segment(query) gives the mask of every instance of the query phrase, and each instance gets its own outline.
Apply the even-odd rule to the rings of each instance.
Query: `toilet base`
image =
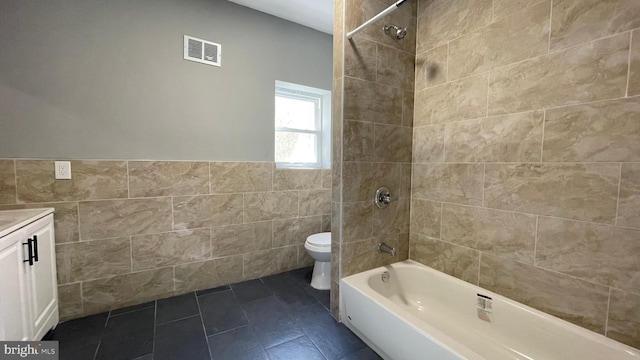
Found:
[[[311,282],[311,287],[318,290],[329,290],[331,287],[331,262],[325,262],[315,261]]]

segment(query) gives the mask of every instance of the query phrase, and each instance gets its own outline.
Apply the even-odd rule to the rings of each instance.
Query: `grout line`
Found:
[[[174,266],[176,265],[172,266],[172,276],[173,290],[175,293],[176,289],[176,278],[175,274],[176,266]]]
[[[171,231],[175,231],[175,224],[174,207],[174,201],[175,197],[171,196],[173,197],[170,197],[171,201],[170,208],[171,206]]]
[[[450,80],[449,72],[450,58],[450,41],[446,43],[447,48],[446,59],[446,64],[445,79],[444,84],[448,83]]]
[[[620,97],[604,99],[585,101],[587,102],[565,104],[561,105],[554,106],[544,107],[537,109],[533,109],[518,111],[504,113],[494,114],[487,116],[469,118],[461,119],[463,120],[450,121],[439,123],[419,125],[416,125],[412,128],[419,128],[439,125],[446,124],[454,124],[484,119],[491,118],[503,117],[509,115],[523,114],[527,113],[551,110],[573,107],[578,107],[584,105],[596,104],[606,102],[610,102],[629,99],[640,98],[640,94],[627,97]],[[433,87],[442,86],[446,84],[440,84]]]
[[[191,315],[176,319],[168,321],[161,323],[155,325],[158,326],[162,326],[180,321],[191,318],[198,317],[196,316],[200,317],[202,315],[199,313],[197,314]],[[195,294],[195,290],[194,292],[190,292],[195,296],[198,297]],[[205,335],[206,337],[206,333],[205,331]],[[188,293],[187,293],[185,294],[190,294]]]
[[[485,208],[485,189],[486,171],[486,162],[481,164],[483,165],[482,191],[482,195],[481,208]]]
[[[448,125],[445,123],[446,124],[442,124],[442,149],[442,163],[445,163],[446,161],[446,156],[447,132]]]
[[[78,242],[82,241],[82,235],[80,223],[80,201],[76,201],[76,219],[77,219],[76,223],[78,231]],[[74,242],[76,241],[71,241]]]
[[[375,60],[376,58],[375,65],[375,81],[377,84],[379,79],[378,72],[378,57],[379,55],[380,43],[374,41],[375,45],[376,43],[375,50]]]
[[[574,48],[587,45],[595,42],[618,36],[626,32],[624,31],[585,42],[578,44],[550,51],[548,53],[539,55],[525,59],[505,65],[497,67],[491,69],[486,71],[473,74],[457,79],[452,80],[451,82],[465,79],[483,74],[490,71],[494,71],[501,70],[513,67],[520,64],[530,61],[539,59],[557,53],[568,51]],[[572,107],[578,104],[571,104]],[[450,42],[454,41],[456,39],[452,39]],[[440,84],[439,87],[446,84]]]
[[[131,198],[130,186],[130,182],[129,165],[129,161],[126,161],[126,165],[127,183],[127,199]]]
[[[211,161],[209,161],[208,164],[208,177],[209,195],[213,194],[212,193],[212,186],[211,169]]]
[[[132,237],[134,236],[129,236],[130,254],[130,270],[132,274],[134,272],[133,267],[133,244]]]
[[[81,314],[84,314],[84,304],[83,287],[83,282],[81,282],[79,283],[80,291],[80,300]]]
[[[12,159],[13,165],[14,174],[15,192],[15,200],[17,205],[19,201],[18,196],[18,186],[17,167],[17,163],[16,165],[17,160],[16,159]]]
[[[553,16],[553,0],[551,0],[550,3],[550,15],[549,19],[548,36],[548,49],[547,54],[551,53],[551,31]]]
[[[157,308],[158,308],[157,304],[157,300],[154,300],[154,318],[153,335],[152,354],[152,356],[155,356],[156,338],[157,318]]]
[[[491,10],[491,19],[490,23],[494,23],[496,19],[495,18],[495,0],[492,1]]]
[[[537,250],[538,238],[539,218],[541,216],[536,216],[535,230],[534,235],[534,242],[533,261],[533,266],[536,267],[537,267]]]
[[[576,222],[580,223],[591,224],[601,226],[606,226],[612,227],[616,226],[612,223],[595,222],[591,221],[577,219],[558,217],[560,216],[547,215],[543,214],[529,213],[518,211],[509,210],[494,208],[482,207],[476,206],[437,200],[421,198],[413,197],[412,200],[420,200],[434,202],[441,202],[445,204],[468,208],[478,209],[498,212],[519,214],[523,215],[532,216],[538,216],[553,219]],[[617,226],[620,228],[632,230],[638,230],[639,228],[624,226]]]
[[[629,97],[630,74],[631,72],[631,57],[633,41],[633,31],[630,31],[629,40],[629,48],[628,61],[627,80],[626,84],[625,97]]]
[[[604,336],[607,336],[608,330],[608,326],[610,310],[611,297],[613,288],[611,287],[609,287],[608,299],[607,303],[607,307],[605,315],[605,321],[604,332]]]
[[[213,259],[213,228],[211,227],[207,228],[209,229],[209,256],[207,260],[209,260]],[[175,281],[175,275],[174,277],[174,283]]]
[[[479,252],[478,259],[478,267],[477,284],[475,285],[480,286],[480,282],[481,268],[482,256],[483,252],[481,251],[477,251]]]
[[[622,174],[622,169],[623,163],[620,163],[619,178],[618,188],[616,200],[616,212],[614,220],[614,226],[617,226],[618,222],[619,207],[620,201],[621,184]]]
[[[440,211],[440,223],[439,234],[438,239],[442,239],[442,235],[443,221],[443,210],[444,202],[441,202]]]
[[[547,109],[543,110],[543,114],[542,131],[541,149],[540,156],[540,160],[541,164],[543,161],[544,147],[545,131],[546,123],[546,119]]]
[[[490,85],[491,71],[487,71],[487,84],[486,103],[485,116],[482,118],[487,118],[491,115],[489,113],[489,109],[490,89]]]

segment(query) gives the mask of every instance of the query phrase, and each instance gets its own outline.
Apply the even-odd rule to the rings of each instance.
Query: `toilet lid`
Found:
[[[312,245],[322,247],[330,247],[331,243],[331,232],[322,232],[324,233],[319,233],[311,235],[307,237],[307,242]]]

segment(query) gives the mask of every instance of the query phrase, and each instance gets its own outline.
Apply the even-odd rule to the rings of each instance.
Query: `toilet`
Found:
[[[325,232],[321,233],[318,233],[308,236],[304,246],[308,253],[315,261],[311,282],[312,287],[319,290],[329,290],[331,286],[331,232]]]

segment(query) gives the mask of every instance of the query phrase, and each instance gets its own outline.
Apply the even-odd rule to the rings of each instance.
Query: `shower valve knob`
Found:
[[[377,207],[383,209],[389,206],[390,202],[391,202],[391,198],[389,189],[386,187],[381,187],[376,191],[376,195],[375,196],[374,201]]]

